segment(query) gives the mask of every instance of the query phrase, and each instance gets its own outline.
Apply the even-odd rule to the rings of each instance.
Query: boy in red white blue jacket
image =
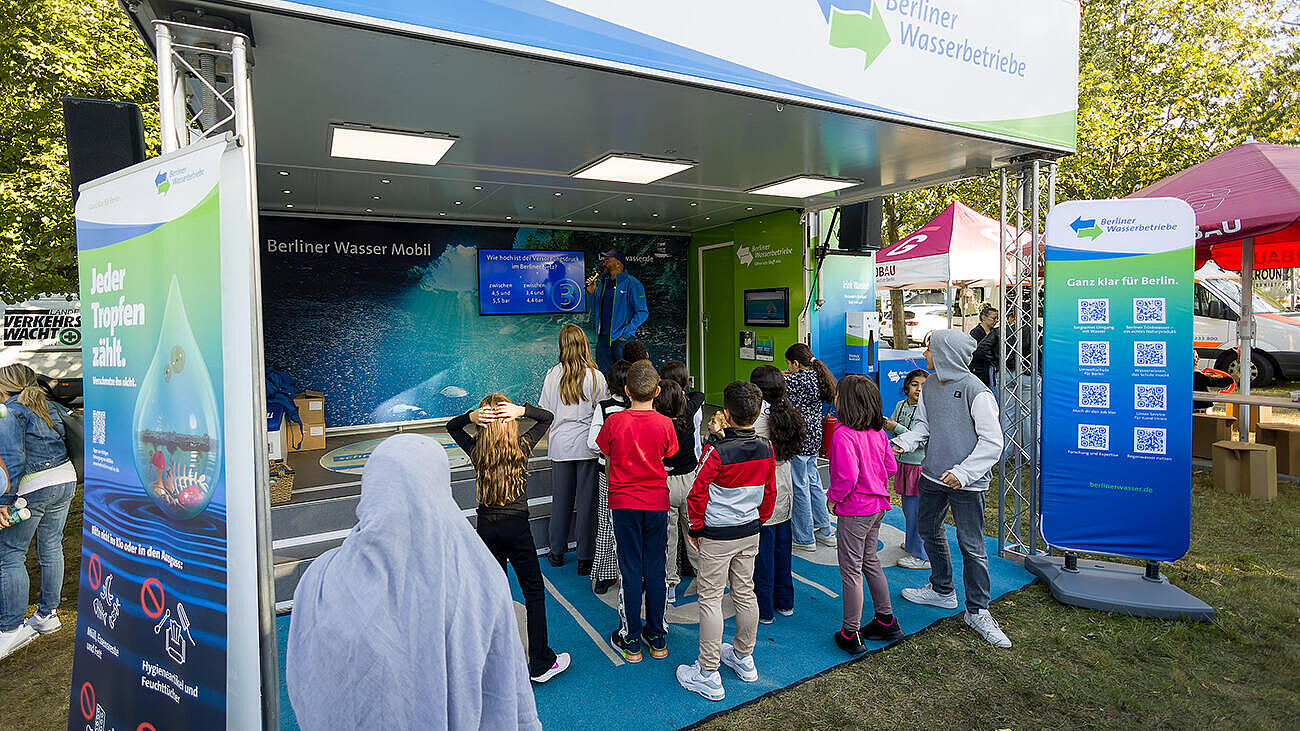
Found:
[[[754,682],[759,678],[752,655],[755,644],[759,614],[753,579],[761,526],[773,513],[776,495],[775,459],[771,444],[752,429],[762,406],[762,393],[751,382],[735,381],[724,390],[724,416],[728,425],[722,438],[705,448],[687,501],[690,542],[699,552],[700,562],[697,578],[700,639],[699,658],[694,664],[678,666],[676,673],[680,685],[710,700],[719,701],[726,697],[718,670],[720,662],[732,668],[743,682]],[[722,598],[729,581],[736,612],[735,644],[723,643]]]

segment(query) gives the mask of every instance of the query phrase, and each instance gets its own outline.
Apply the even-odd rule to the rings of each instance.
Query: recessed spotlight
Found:
[[[592,211],[594,214],[598,214],[600,210],[596,209]]]
[[[282,170],[278,171],[279,175],[283,176],[287,176],[290,174],[289,171],[285,170]]]
[[[711,217],[707,216],[706,215],[705,220],[711,220]]]
[[[512,220],[512,216],[505,216],[505,219],[508,220]]]
[[[474,191],[475,190],[482,190],[483,188],[484,187],[480,185],[477,185],[473,186]]]
[[[529,205],[526,207],[530,210],[532,210],[534,209],[534,205]]]
[[[623,226],[625,226],[628,224],[625,222],[621,222],[622,227]]]
[[[294,204],[285,204],[285,207],[288,208],[294,208]]]
[[[389,131],[360,127],[332,126],[331,157],[362,159],[435,166],[456,141],[454,136],[442,134]]]
[[[752,211],[754,207],[750,206],[745,208],[748,211]]]
[[[366,207],[365,212],[373,212],[373,208],[367,208]]]
[[[671,225],[670,228],[674,229],[678,226],[674,225]]]
[[[462,201],[454,201],[454,205],[462,205]]]
[[[560,197],[562,196],[562,192],[558,192],[558,191],[553,194],[556,197]]]
[[[797,176],[769,184],[747,191],[754,194],[799,198],[804,198],[831,192],[858,185],[862,181],[811,176]]]
[[[660,215],[657,213],[652,213],[652,217],[657,217]]]
[[[292,191],[289,189],[285,189],[281,191],[284,194],[290,194]]]
[[[385,178],[384,178],[379,181],[383,184],[390,184],[392,180]]]
[[[381,200],[381,196],[377,195],[372,195],[372,199],[375,200]]]
[[[625,200],[628,202],[632,202],[633,200],[633,198],[631,197],[627,197]]]
[[[698,205],[696,202],[691,202],[689,205],[692,207],[694,207]]]
[[[572,223],[572,219],[566,219],[566,223]]]
[[[658,159],[628,154],[610,154],[574,172],[572,176],[578,178],[642,184],[650,183],[695,166],[693,161]]]
[[[439,215],[442,216],[446,216],[446,213],[444,212],[439,212]]]

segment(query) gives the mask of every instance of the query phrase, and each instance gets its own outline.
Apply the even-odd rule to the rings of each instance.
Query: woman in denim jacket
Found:
[[[77,477],[63,441],[64,425],[59,407],[48,403],[32,369],[17,363],[0,368],[0,463],[4,473],[0,478],[0,574],[0,659],[41,635],[53,632],[62,626],[56,612],[59,603],[64,570],[62,536]],[[29,592],[29,580],[24,558],[34,536],[40,571],[40,601],[36,613],[24,623]],[[20,522],[11,522],[10,507],[19,496],[24,499],[32,516]]]

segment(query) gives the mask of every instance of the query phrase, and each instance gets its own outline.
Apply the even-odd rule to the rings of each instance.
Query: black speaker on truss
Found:
[[[136,103],[66,97],[62,101],[68,155],[70,180],[74,204],[78,198],[80,185],[143,161],[146,157],[146,152],[142,116]]]
[[[883,198],[876,198],[860,203],[840,207],[839,249],[850,251],[872,251],[880,249],[882,244],[883,206]]]

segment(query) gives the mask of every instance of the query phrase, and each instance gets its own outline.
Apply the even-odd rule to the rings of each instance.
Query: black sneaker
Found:
[[[900,639],[906,635],[896,617],[892,617],[890,624],[886,625],[876,618],[859,630],[859,637],[862,642],[873,641],[890,641]]]
[[[591,560],[583,560],[579,559],[577,563],[577,573],[581,576],[590,576],[594,562]]]
[[[639,639],[633,640],[628,640],[624,638],[621,629],[615,629],[611,635],[610,640],[612,646],[627,663],[638,663],[642,660],[641,643]]]
[[[597,580],[594,585],[594,592],[598,595],[602,595],[604,594],[617,583],[617,579],[605,579],[603,580]]]
[[[668,654],[668,650],[666,642],[666,636],[660,635],[657,636],[647,635],[643,638],[650,648],[650,654],[652,658],[659,659],[665,658]]]
[[[563,554],[558,554],[550,553],[547,558],[551,565],[555,567],[562,567],[564,564],[564,558]]]
[[[834,636],[835,642],[839,648],[852,655],[858,655],[866,652],[866,648],[859,639],[857,634],[847,635],[842,630],[836,632]]]

